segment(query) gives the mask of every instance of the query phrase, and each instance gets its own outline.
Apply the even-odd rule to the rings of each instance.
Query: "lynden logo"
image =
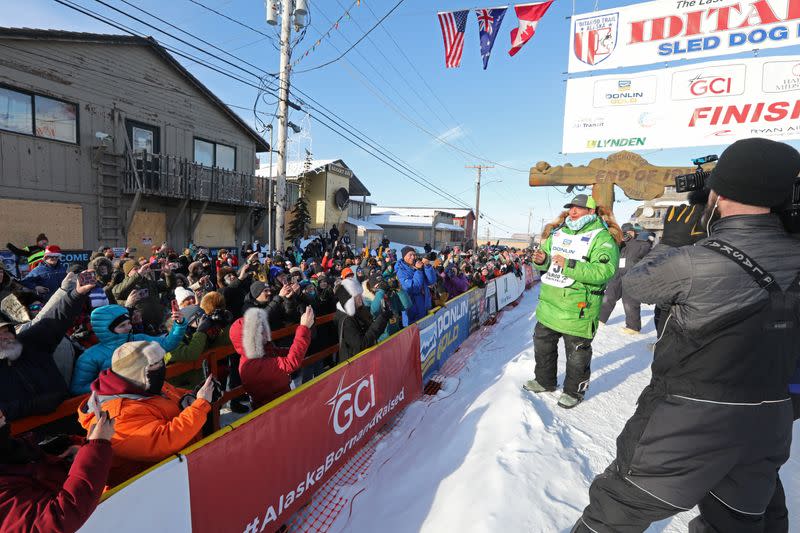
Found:
[[[714,70],[702,69],[692,69],[674,73],[672,79],[672,100],[684,100],[713,97],[720,97],[743,94],[746,75],[746,66],[741,64],[717,66]]]
[[[795,61],[777,61],[764,63],[763,71],[762,90],[767,93],[776,93],[800,90],[800,63]]]
[[[627,147],[644,146],[646,141],[646,137],[635,137],[633,138],[620,138],[614,139],[592,140],[587,140],[587,148],[592,149],[596,149],[616,147]]]
[[[617,41],[619,13],[612,13],[603,15],[581,19],[576,19],[574,28],[573,49],[576,57],[581,61],[590,65],[598,64],[610,56],[615,48]]]
[[[331,406],[331,414],[328,420],[332,422],[334,431],[341,436],[352,424],[355,418],[364,418],[371,408],[375,407],[376,403],[374,376],[370,374],[359,379],[346,387],[343,386],[344,374],[333,397],[326,403]]]

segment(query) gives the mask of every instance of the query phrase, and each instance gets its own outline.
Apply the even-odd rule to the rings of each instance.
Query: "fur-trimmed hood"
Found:
[[[266,310],[253,307],[247,310],[242,318],[235,321],[230,328],[229,335],[233,346],[237,353],[249,359],[263,358],[266,352],[265,347],[265,343],[271,341],[271,332],[268,320],[268,315]]]

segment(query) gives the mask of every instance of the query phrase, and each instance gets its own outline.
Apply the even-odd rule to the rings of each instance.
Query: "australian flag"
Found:
[[[488,63],[493,46],[500,29],[507,7],[498,8],[476,9],[479,26],[480,44],[484,70],[487,69]]]

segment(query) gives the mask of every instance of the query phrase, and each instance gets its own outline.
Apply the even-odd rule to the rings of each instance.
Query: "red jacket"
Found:
[[[242,356],[239,365],[239,371],[243,387],[252,398],[254,408],[264,405],[290,391],[290,374],[299,369],[310,344],[310,330],[306,327],[301,325],[297,328],[291,349],[279,348],[269,341],[264,347],[264,356],[249,358],[242,341],[243,331],[243,317],[232,324],[229,335],[235,350]]]
[[[63,461],[53,462],[47,459],[34,463],[20,465],[0,464],[0,530],[4,533],[71,533],[77,531],[95,510],[106,482],[112,459],[112,451],[109,441],[93,440],[81,447],[68,471]]]

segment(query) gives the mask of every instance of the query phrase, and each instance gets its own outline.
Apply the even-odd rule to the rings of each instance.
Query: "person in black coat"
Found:
[[[362,294],[363,290],[361,285],[354,277],[344,279],[334,292],[338,301],[335,320],[339,337],[339,345],[338,362],[343,362],[364,350],[376,344],[380,336],[384,330],[392,313],[391,308],[386,308],[373,319],[369,309],[363,305]]]
[[[68,394],[67,385],[53,360],[53,353],[87,300],[87,296],[95,286],[92,284],[82,285],[78,278],[76,288],[70,291],[65,298],[60,299],[53,317],[39,321],[17,334],[14,327],[14,323],[0,316],[0,409],[10,421],[33,415],[51,413]]]
[[[338,239],[340,234],[338,229],[334,223],[329,231],[329,235],[332,243],[336,243]]]
[[[620,251],[619,265],[616,273],[606,287],[599,319],[601,323],[605,324],[620,298],[622,298],[625,315],[626,327],[623,331],[630,334],[639,333],[641,329],[641,303],[628,297],[622,290],[622,278],[626,272],[646,256],[652,249],[651,243],[646,238],[637,238],[633,224],[627,223],[622,225],[624,241]]]

